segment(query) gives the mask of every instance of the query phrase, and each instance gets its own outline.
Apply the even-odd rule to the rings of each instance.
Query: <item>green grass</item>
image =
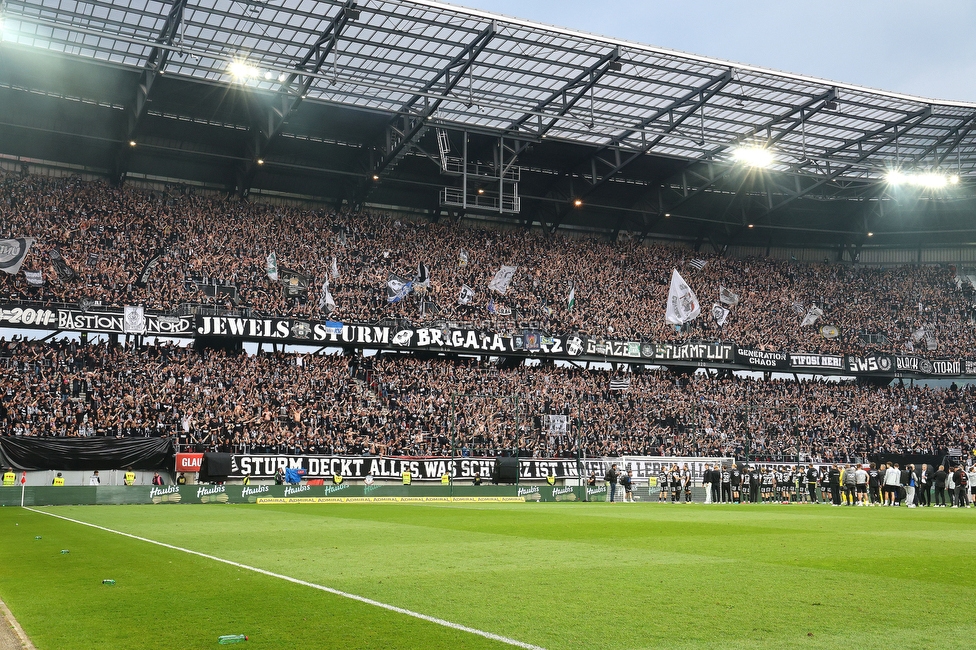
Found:
[[[316,583],[547,648],[823,648],[830,647],[887,648],[892,638],[905,647],[926,647],[933,639],[973,632],[964,603],[976,602],[976,588],[966,578],[976,570],[976,511],[800,506],[723,506],[635,504],[446,504],[442,505],[340,504],[269,506],[94,506],[46,508],[51,512],[176,545]],[[0,594],[40,650],[106,648],[216,648],[217,635],[242,632],[252,636],[246,648],[505,648],[504,644],[256,573],[8,506],[0,509]],[[102,586],[102,578],[117,579],[116,586]]]

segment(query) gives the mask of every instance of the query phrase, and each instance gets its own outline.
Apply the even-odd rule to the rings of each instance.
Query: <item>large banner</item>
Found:
[[[300,469],[305,471],[306,478],[325,478],[330,480],[337,475],[346,480],[364,479],[368,474],[379,480],[400,480],[404,472],[410,472],[412,481],[441,481],[443,475],[447,474],[456,480],[471,481],[477,472],[487,483],[495,465],[495,457],[469,458],[409,458],[365,456],[303,456],[259,454],[247,455],[232,455],[230,477],[241,478],[246,474],[254,478],[272,478],[278,469]],[[616,464],[620,472],[632,471],[634,478],[643,479],[654,477],[665,467],[677,464],[681,467],[687,466],[696,477],[701,475],[704,465],[732,461],[727,458],[689,457],[620,457],[616,458],[564,459],[520,458],[519,463],[520,480],[539,481],[551,476],[561,479],[579,479],[581,468],[584,479],[594,473],[600,482],[612,464]]]
[[[863,356],[788,352],[752,349],[729,342],[701,341],[666,343],[636,340],[613,340],[574,332],[552,335],[536,330],[525,330],[511,334],[447,325],[376,324],[270,317],[175,315],[150,311],[138,306],[103,309],[84,300],[78,307],[51,307],[17,304],[0,304],[0,327],[86,332],[193,338],[197,336],[224,337],[253,341],[305,345],[389,349],[449,351],[647,364],[730,367],[763,371],[816,372],[825,374],[939,377],[976,376],[976,359],[928,359],[919,356],[868,354]]]

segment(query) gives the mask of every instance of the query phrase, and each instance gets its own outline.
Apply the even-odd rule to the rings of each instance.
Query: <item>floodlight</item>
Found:
[[[944,175],[932,172],[915,175],[914,183],[922,187],[929,188],[940,188],[945,187],[948,183],[948,178]]]
[[[573,201],[575,207],[581,207],[583,202],[582,201],[582,200],[578,198]]]
[[[869,237],[873,237],[874,232],[867,232],[867,236]]]
[[[885,178],[888,183],[892,185],[898,185],[903,184],[908,182],[908,176],[898,170],[891,170],[886,173]]]
[[[278,82],[281,83],[285,81],[287,77],[288,76],[284,73],[282,73],[278,75]]]
[[[926,189],[940,189],[952,184],[959,184],[959,175],[948,175],[938,172],[931,171],[927,172],[906,173],[899,170],[890,170],[885,176],[886,181],[892,185],[909,185]]]
[[[228,64],[227,70],[232,77],[237,81],[243,82],[250,78],[258,77],[259,71],[256,67],[248,64],[245,60],[235,60]]]
[[[771,151],[762,147],[750,146],[743,146],[737,148],[732,152],[732,156],[735,161],[740,162],[750,167],[763,168],[769,167],[776,161]]]

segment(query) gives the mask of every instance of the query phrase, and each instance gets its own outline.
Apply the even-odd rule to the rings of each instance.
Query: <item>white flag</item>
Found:
[[[682,325],[698,317],[701,312],[700,305],[695,294],[674,268],[672,274],[665,317],[667,322],[676,325]]]
[[[333,255],[331,265],[331,278],[339,278],[339,271],[337,263],[337,258]]]
[[[724,308],[720,303],[713,303],[711,314],[716,323],[719,327],[723,327],[731,310]]]
[[[318,306],[320,310],[328,315],[332,313],[336,308],[336,304],[331,294],[328,282],[324,282]]]
[[[458,254],[458,266],[461,267],[468,265],[468,253],[463,249],[461,249]]]
[[[488,288],[504,295],[507,291],[512,281],[514,274],[518,267],[502,265],[495,275],[491,282],[489,283]]]
[[[474,298],[475,294],[475,290],[465,285],[463,285],[458,298],[458,304],[465,305],[470,304]]]
[[[272,252],[267,256],[266,265],[266,272],[269,279],[273,281],[278,281],[278,270],[276,253]]]
[[[35,241],[34,238],[19,237],[14,239],[6,239],[0,240],[0,271],[13,275],[18,273],[25,258],[32,245]]]
[[[738,304],[740,300],[739,295],[734,293],[723,286],[720,287],[720,303],[730,306],[734,306]]]
[[[812,305],[807,311],[801,323],[801,327],[813,326],[819,318],[823,316],[823,311],[814,305]]]

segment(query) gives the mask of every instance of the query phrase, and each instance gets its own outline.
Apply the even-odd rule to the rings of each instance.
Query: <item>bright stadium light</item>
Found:
[[[249,79],[259,76],[259,70],[254,66],[250,65],[243,59],[235,59],[228,64],[227,71],[233,77],[235,81],[244,82]]]
[[[932,172],[919,174],[915,177],[915,184],[927,188],[941,188],[948,185],[948,179],[945,175]]]
[[[886,173],[885,178],[888,183],[892,185],[899,185],[904,184],[908,182],[908,176],[905,174],[897,170],[891,170]]]
[[[776,161],[772,152],[765,148],[753,146],[744,146],[736,148],[732,153],[732,157],[736,161],[751,167],[762,168],[768,168]]]
[[[959,175],[948,175],[938,172],[905,172],[898,170],[891,170],[886,173],[885,178],[888,183],[893,186],[906,185],[927,189],[939,189],[944,188],[951,184],[959,184]]]

